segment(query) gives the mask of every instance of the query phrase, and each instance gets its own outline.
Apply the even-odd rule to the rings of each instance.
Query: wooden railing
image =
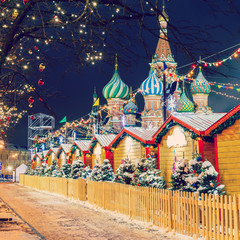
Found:
[[[24,185],[48,191],[46,186],[48,185],[46,178],[50,179],[49,182],[49,189],[64,196],[67,190],[67,196],[75,199],[86,200],[90,203],[109,210],[114,211],[127,215],[132,219],[148,222],[160,227],[182,234],[193,237],[196,239],[201,236],[205,239],[210,240],[214,239],[219,240],[239,240],[240,218],[240,195],[236,196],[218,196],[203,194],[200,198],[197,194],[166,190],[143,187],[139,187],[110,182],[99,182],[87,181],[87,186],[84,180],[78,180],[58,178],[28,176],[20,177],[20,183]]]

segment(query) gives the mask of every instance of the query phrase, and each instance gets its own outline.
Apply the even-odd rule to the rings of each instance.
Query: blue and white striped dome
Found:
[[[130,114],[137,114],[138,109],[136,105],[130,100],[126,106],[124,108],[124,113],[125,115]]]
[[[163,89],[163,85],[161,81],[158,78],[153,70],[151,70],[147,79],[141,84],[140,89],[143,96],[148,95],[162,95]]]

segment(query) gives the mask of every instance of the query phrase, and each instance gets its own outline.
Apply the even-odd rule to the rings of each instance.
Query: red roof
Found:
[[[147,129],[140,127],[126,127],[122,129],[122,130],[116,137],[109,145],[108,147],[111,147],[115,142],[118,138],[122,136],[122,134],[126,133],[136,139],[140,141],[145,144],[154,144],[156,143],[152,141],[153,134],[154,136],[155,132],[156,134],[157,128],[151,128]]]

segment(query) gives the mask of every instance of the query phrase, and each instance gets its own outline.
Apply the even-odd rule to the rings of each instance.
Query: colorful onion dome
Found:
[[[201,69],[201,67],[199,71],[199,72],[195,81],[193,83],[192,81],[191,88],[191,92],[194,94],[209,94],[211,91],[210,85],[206,79],[203,75]]]
[[[185,93],[185,92],[184,90],[179,100],[178,101],[179,105],[182,105],[181,109],[177,110],[177,112],[193,112],[194,110],[194,106],[193,102],[188,99]]]
[[[121,79],[119,75],[116,66],[115,72],[113,76],[109,82],[103,89],[102,93],[103,93],[104,98],[109,99],[114,98],[118,98],[125,99],[129,98],[129,88]]]
[[[143,96],[148,95],[162,95],[163,87],[162,83],[158,78],[153,70],[151,70],[149,74],[149,75],[146,80],[144,80],[140,87],[141,92]]]
[[[136,114],[138,110],[137,106],[133,103],[134,102],[130,100],[126,106],[124,108],[124,113],[125,115],[130,114]]]

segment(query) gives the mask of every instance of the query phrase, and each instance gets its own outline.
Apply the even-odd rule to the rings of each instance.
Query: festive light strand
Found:
[[[240,98],[233,96],[228,95],[224,93],[218,92],[214,90],[212,90],[210,91],[216,94],[221,95],[226,97],[235,99],[236,100],[240,100]]]

